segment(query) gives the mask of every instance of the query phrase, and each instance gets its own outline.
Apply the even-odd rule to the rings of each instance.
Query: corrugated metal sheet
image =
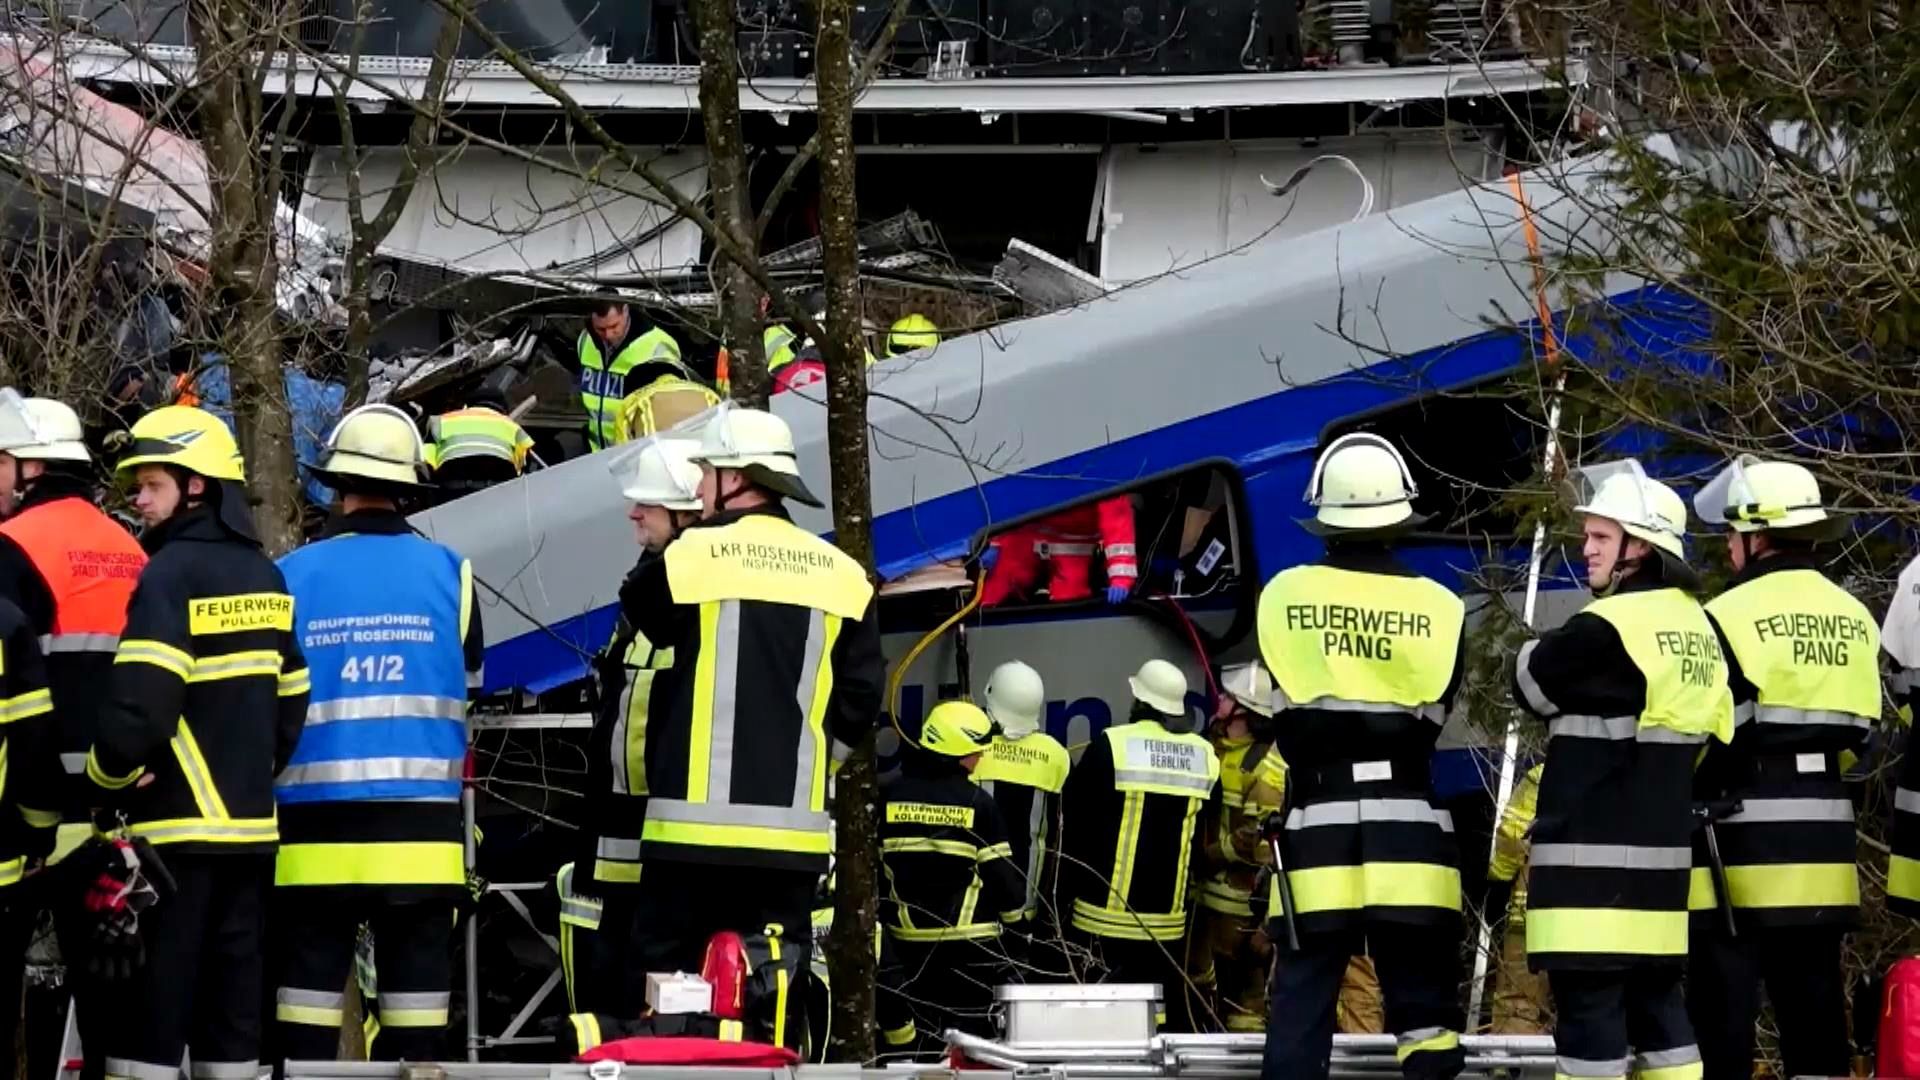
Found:
[[[701,235],[693,224],[672,220],[672,213],[638,177],[611,173],[602,184],[589,184],[563,170],[585,171],[594,164],[592,156],[551,155],[558,168],[543,168],[492,150],[469,148],[438,167],[416,187],[382,250],[449,263],[471,272],[553,273],[576,277],[623,276],[693,266],[700,259]],[[318,148],[313,154],[302,196],[303,212],[338,235],[346,235],[345,180],[338,148]],[[649,164],[694,199],[706,191],[707,175],[704,150],[691,148],[654,154]],[[372,204],[394,183],[402,159],[398,148],[372,152],[360,169],[362,188]]]

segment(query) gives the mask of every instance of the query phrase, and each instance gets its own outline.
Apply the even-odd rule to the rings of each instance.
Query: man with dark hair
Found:
[[[679,345],[669,333],[658,327],[643,328],[634,318],[628,303],[615,292],[597,294],[588,322],[577,343],[581,403],[587,414],[588,443],[594,452],[623,441],[621,422],[625,398],[663,379],[677,379],[698,383],[690,369],[682,362]]]

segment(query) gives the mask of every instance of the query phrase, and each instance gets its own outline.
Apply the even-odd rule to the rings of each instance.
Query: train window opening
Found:
[[[1519,536],[1521,524],[1515,496],[1528,484],[1538,463],[1541,430],[1531,415],[1523,388],[1504,380],[1461,391],[1426,395],[1331,426],[1322,437],[1321,449],[1343,435],[1361,430],[1385,437],[1402,452],[1418,490],[1413,507],[1428,520],[1419,532],[1432,537],[1510,539]]]

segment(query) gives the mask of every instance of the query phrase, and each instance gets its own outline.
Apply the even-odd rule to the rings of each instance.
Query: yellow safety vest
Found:
[[[677,341],[657,326],[632,340],[608,363],[592,333],[583,332],[578,339],[577,349],[580,366],[581,403],[588,416],[589,447],[596,452],[619,442],[620,406],[626,395],[624,385],[627,374],[639,364],[657,361],[671,362],[690,378],[682,364]]]
[[[448,462],[476,456],[497,458],[511,463],[516,472],[523,469],[526,457],[534,443],[521,426],[509,417],[490,408],[477,407],[453,411],[432,418],[429,423],[430,440],[428,445],[429,465],[436,470]]]
[[[1281,572],[1270,581],[1259,598],[1257,625],[1261,651],[1284,697],[1281,708],[1307,709],[1330,706],[1348,711],[1409,712],[1442,723],[1445,713],[1439,702],[1454,675],[1465,611],[1462,599],[1427,578],[1352,571],[1324,565],[1302,565]]]
[[[1185,896],[1191,862],[1194,819],[1220,777],[1220,763],[1211,745],[1200,735],[1175,733],[1150,720],[1109,727],[1104,733],[1112,755],[1115,789],[1122,795],[1122,817],[1104,906],[1076,898],[1072,915],[1073,926],[1093,934],[1135,940],[1173,941],[1184,935],[1186,924]],[[1169,910],[1146,911],[1130,901],[1141,852],[1137,851],[1145,799],[1158,796],[1185,800],[1182,842],[1171,870],[1174,886]]]
[[[793,360],[795,355],[793,347],[799,337],[790,329],[783,325],[768,326],[763,334],[763,353],[767,368],[771,371]]]
[[[1759,693],[1750,717],[1743,706],[1738,721],[1750,719],[1763,724],[1839,724],[1866,729],[1878,721],[1882,711],[1878,629],[1866,606],[1813,569],[1795,569],[1764,574],[1721,595],[1705,605],[1729,643],[1744,675]]]
[[[1006,783],[1034,789],[1030,821],[1005,823],[1008,830],[1024,830],[1028,845],[1026,864],[1021,869],[1026,881],[1026,910],[1030,915],[1037,912],[1045,852],[1049,843],[1054,842],[1048,831],[1047,798],[1061,793],[1071,766],[1071,755],[1059,742],[1045,733],[1035,732],[1017,739],[996,738],[973,772],[972,779],[976,784]]]
[[[1700,604],[1679,589],[1664,588],[1599,598],[1583,611],[1603,619],[1615,628],[1628,655],[1647,683],[1645,706],[1637,719],[1640,726],[1664,728],[1682,736],[1712,737],[1730,743],[1733,732],[1733,705],[1726,667],[1714,629]]]

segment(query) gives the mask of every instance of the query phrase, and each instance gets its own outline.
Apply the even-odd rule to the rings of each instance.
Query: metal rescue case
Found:
[[[1156,1034],[1155,1016],[1164,993],[1159,984],[1109,984],[1105,985],[1017,985],[997,987],[994,997],[1004,1017],[1006,1043],[1010,1046],[1054,1046],[1080,1044],[1144,1043]]]

